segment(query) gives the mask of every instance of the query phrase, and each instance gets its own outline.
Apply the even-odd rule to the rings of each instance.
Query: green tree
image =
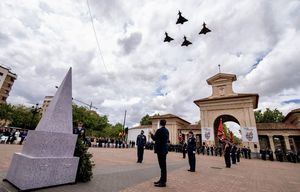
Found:
[[[14,106],[13,107],[13,112],[11,116],[12,121],[10,125],[10,126],[15,127],[25,128],[30,129],[35,129],[41,117],[40,113],[37,111],[34,115],[33,111],[34,109],[27,107],[23,105],[16,105]]]
[[[260,110],[254,112],[255,118],[257,123],[275,123],[282,122],[283,118],[284,120],[284,115],[277,109],[272,110],[268,108],[265,108],[267,109],[263,112]]]
[[[116,123],[115,125],[111,125],[106,127],[103,131],[101,135],[101,136],[106,137],[115,137],[115,138],[119,136],[119,133],[123,131],[123,125],[120,123]]]
[[[97,112],[93,111],[81,106],[73,105],[73,126],[78,126],[76,125],[80,122],[83,123],[85,128],[86,128],[88,136],[89,135],[93,135],[94,131],[96,133],[102,132],[106,127],[110,126],[107,116],[100,116]]]
[[[9,122],[9,126],[23,128],[31,129],[35,129],[40,119],[40,115],[41,114],[37,113],[33,116],[32,109],[23,105],[17,105],[5,104],[1,104],[0,107],[0,119],[4,120],[5,123],[3,124],[6,124],[6,122]]]
[[[230,140],[230,130],[228,126],[227,128],[227,125],[223,123],[223,129],[226,136],[227,140]],[[233,136],[233,143],[238,144],[242,143],[241,142],[241,139],[234,135]]]
[[[11,121],[11,116],[13,112],[13,110],[12,105],[4,103],[3,103],[1,104],[0,105],[0,120],[3,120],[3,123],[1,123],[1,126],[5,126],[7,123]]]
[[[140,125],[152,125],[152,122],[149,115],[148,114],[143,117],[142,118],[140,121]]]

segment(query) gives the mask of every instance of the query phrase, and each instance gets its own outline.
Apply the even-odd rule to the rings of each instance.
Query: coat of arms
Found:
[[[247,131],[246,136],[246,138],[250,141],[252,141],[253,137],[253,132],[251,131]]]
[[[210,131],[206,131],[204,136],[206,136],[204,137],[208,140],[210,137]]]

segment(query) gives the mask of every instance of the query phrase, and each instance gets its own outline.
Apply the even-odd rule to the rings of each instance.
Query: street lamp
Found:
[[[33,126],[33,121],[36,114],[40,112],[38,111],[42,108],[38,107],[39,104],[37,102],[35,106],[32,106],[31,112],[32,114],[32,116],[30,124],[30,129],[34,129]]]

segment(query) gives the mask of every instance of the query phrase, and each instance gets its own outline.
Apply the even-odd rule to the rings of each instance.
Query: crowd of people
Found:
[[[90,147],[110,148],[134,148],[135,146],[135,141],[131,141],[127,142],[122,138],[117,138],[101,137],[97,138],[91,137],[86,137],[85,139],[85,143]]]
[[[0,143],[5,144],[18,144],[22,145],[27,135],[27,130],[18,129],[10,128],[0,128]]]
[[[89,147],[112,148],[133,148],[137,147],[137,142],[132,140],[125,142],[124,138],[120,138],[98,137],[99,138],[91,137],[85,137],[84,141]],[[291,150],[285,151],[278,147],[274,152],[268,148],[260,150],[260,158],[265,161],[267,160],[272,161],[276,160],[282,162],[286,161],[296,163],[300,162],[300,151],[296,152]],[[28,131],[29,130],[10,128],[0,128],[0,144],[18,144],[22,145],[26,138]],[[221,145],[217,146],[207,144],[202,142],[202,145],[196,147],[196,154],[200,155],[217,156],[223,156],[224,150]],[[235,153],[237,157],[242,157],[246,159],[251,159],[251,151],[249,147],[242,147],[236,146],[231,149],[230,154]],[[183,157],[187,151],[187,142],[183,142],[180,144],[172,144],[168,143],[168,151],[172,152],[183,153]],[[148,150],[154,150],[154,141],[146,141],[144,148]]]
[[[281,162],[286,161],[294,163],[300,162],[300,151],[296,152],[291,150],[287,150],[285,153],[281,148],[277,148],[275,151],[275,154],[273,153],[273,151],[268,148],[264,149],[264,148],[260,150],[260,155],[262,160],[266,161],[267,160],[274,161],[274,155],[276,155],[275,156],[276,160]]]

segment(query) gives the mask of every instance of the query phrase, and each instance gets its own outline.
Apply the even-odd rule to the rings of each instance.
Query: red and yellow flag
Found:
[[[217,137],[222,141],[226,139],[226,134],[225,136],[224,130],[222,124],[222,118],[220,118],[219,127],[218,128]]]

